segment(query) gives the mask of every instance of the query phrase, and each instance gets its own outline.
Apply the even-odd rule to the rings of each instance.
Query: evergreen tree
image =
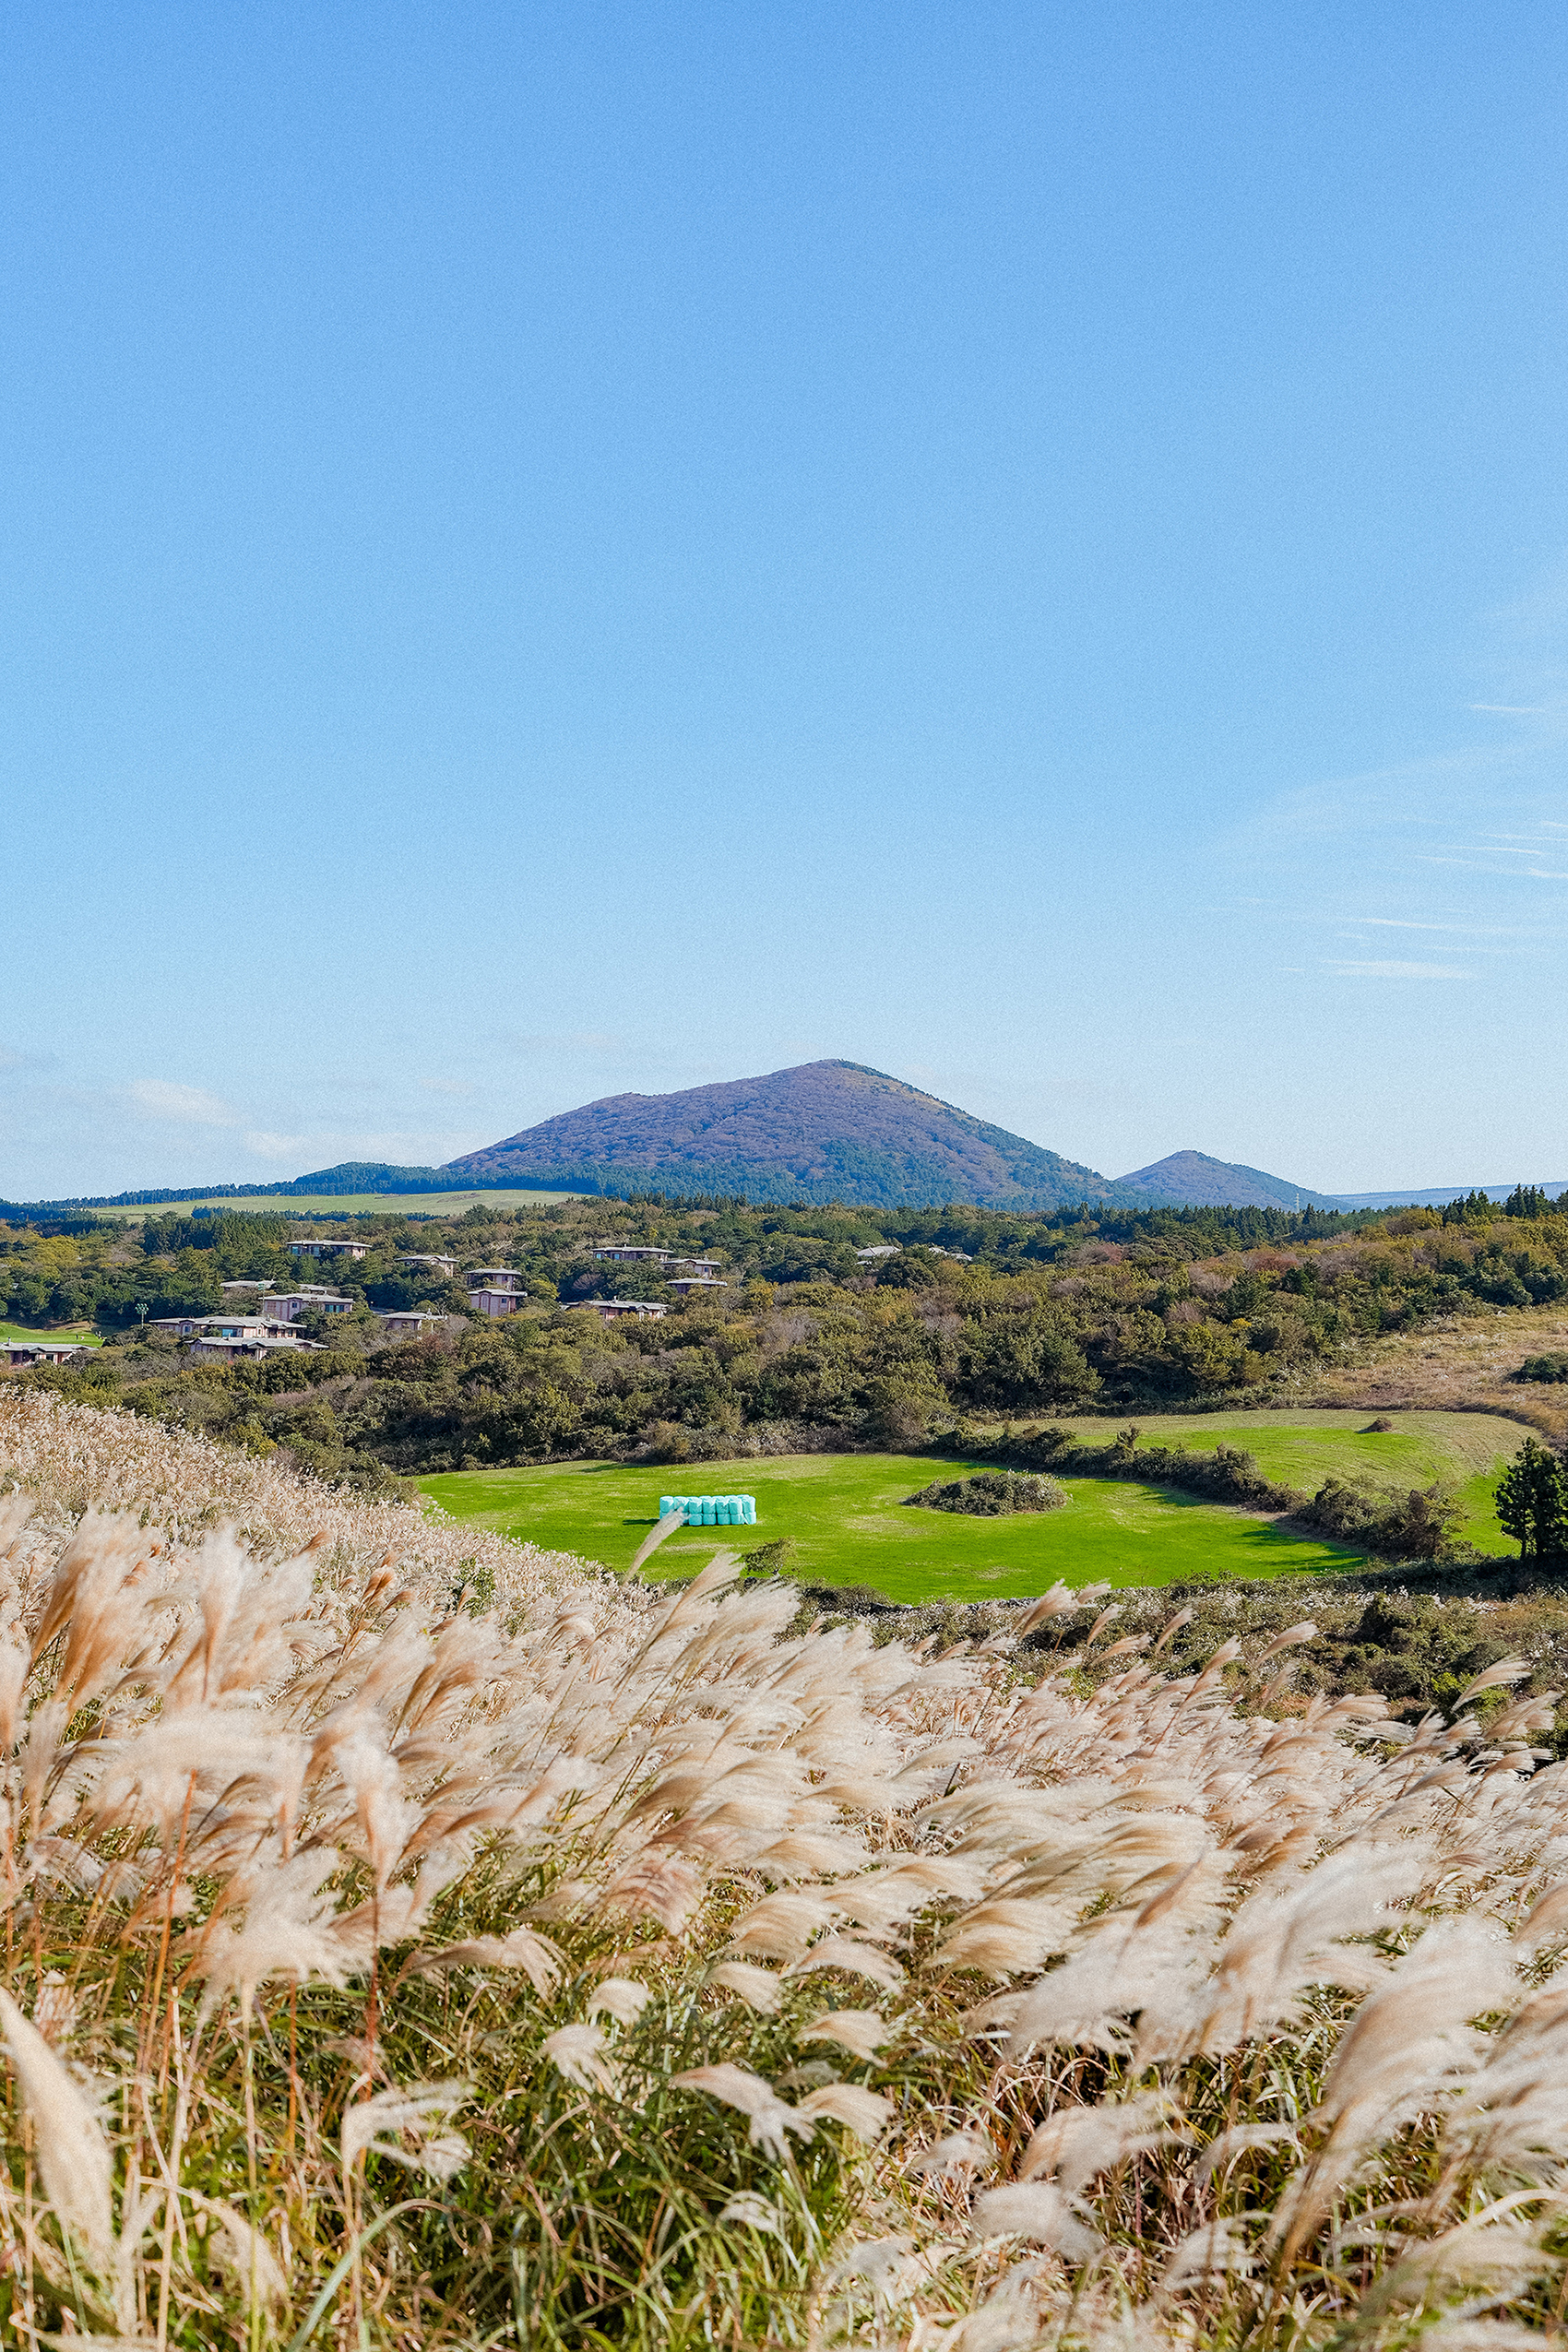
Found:
[[[1568,1499],[1562,1467],[1553,1454],[1528,1437],[1499,1483],[1496,1506],[1499,1519],[1505,1531],[1519,1543],[1521,1559],[1550,1557],[1562,1553],[1568,1530]]]

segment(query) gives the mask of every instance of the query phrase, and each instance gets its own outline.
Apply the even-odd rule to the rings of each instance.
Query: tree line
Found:
[[[957,1207],[886,1217],[856,1208],[571,1201],[425,1219],[394,1215],[312,1224],[366,1244],[364,1259],[296,1263],[286,1244],[303,1221],[257,1212],[160,1210],[141,1220],[0,1226],[0,1314],[24,1326],[92,1320],[111,1340],[89,1362],[19,1375],[266,1451],[278,1446],[319,1473],[373,1483],[391,1474],[588,1456],[682,1462],[762,1450],[925,1444],[965,1420],[998,1422],[1077,1410],[1169,1410],[1276,1401],[1315,1367],[1350,1360],[1372,1337],[1432,1319],[1568,1296],[1568,1216],[1523,1196],[1356,1219],[1265,1210],[1015,1215]],[[350,1299],[346,1317],[302,1319],[324,1349],[233,1365],[196,1362],[150,1329],[159,1316],[216,1309],[227,1280],[299,1281],[303,1272]],[[727,1289],[681,1301],[657,1269],[595,1257],[606,1242],[641,1243],[718,1259]],[[470,1313],[464,1270],[501,1264],[522,1277],[523,1312],[494,1324]],[[445,1319],[422,1339],[388,1346],[373,1310],[419,1304]],[[632,1294],[664,1306],[661,1320],[605,1322],[583,1306]],[[457,1277],[404,1258],[439,1253],[457,1260]]]

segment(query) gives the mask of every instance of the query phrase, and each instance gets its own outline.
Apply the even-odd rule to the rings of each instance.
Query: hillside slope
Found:
[[[519,1181],[616,1194],[637,1191],[731,1194],[767,1202],[837,1200],[868,1206],[938,1206],[953,1201],[1002,1208],[1053,1208],[1086,1200],[1116,1200],[1119,1193],[1103,1176],[870,1068],[842,1061],[823,1061],[755,1077],[657,1095],[626,1094],[602,1099],[450,1162],[446,1173],[471,1181]]]
[[[1309,1206],[1341,1206],[1343,1203],[1244,1164],[1226,1163],[1200,1152],[1187,1148],[1116,1180],[1117,1186],[1158,1205],[1178,1206],[1216,1206],[1274,1207],[1292,1210]]]

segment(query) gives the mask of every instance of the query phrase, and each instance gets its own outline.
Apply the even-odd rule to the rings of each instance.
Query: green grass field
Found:
[[[908,1508],[904,1499],[937,1475],[963,1470],[923,1456],[852,1455],[777,1457],[652,1470],[606,1463],[443,1474],[418,1482],[451,1515],[624,1569],[653,1523],[662,1491],[753,1492],[757,1501],[756,1530],[688,1532],[669,1539],[652,1562],[659,1574],[689,1574],[724,1542],[744,1550],[784,1536],[796,1544],[792,1572],[810,1581],[867,1584],[899,1601],[1008,1598],[1038,1591],[1054,1579],[1148,1586],[1207,1576],[1257,1576],[1352,1565],[1361,1555],[1328,1542],[1291,1537],[1269,1520],[1177,1492],[1119,1480],[1069,1479],[1070,1504],[1058,1512],[989,1521]],[[1171,1418],[1189,1443],[1244,1443],[1268,1471],[1302,1485],[1367,1467],[1366,1444],[1390,1449],[1370,1458],[1386,1482],[1428,1483],[1438,1475],[1463,1478],[1470,1538],[1489,1550],[1504,1545],[1490,1508],[1491,1481],[1515,1444],[1513,1425],[1488,1416],[1399,1415],[1390,1437],[1360,1440],[1367,1415],[1235,1416],[1222,1423]],[[1140,1423],[1152,1440],[1167,1422]]]
[[[1387,1415],[1396,1424],[1390,1432],[1369,1432],[1369,1411],[1324,1409],[1300,1414],[1262,1410],[1208,1416],[1150,1416],[1137,1420],[1143,1442],[1211,1450],[1223,1443],[1253,1453],[1265,1477],[1310,1492],[1331,1472],[1396,1489],[1429,1486],[1436,1480],[1455,1480],[1465,1515],[1458,1534],[1482,1550],[1511,1549],[1497,1524],[1492,1501],[1498,1475],[1528,1432],[1525,1426],[1493,1414],[1413,1410]],[[1107,1443],[1129,1416],[1121,1420],[1072,1419],[1059,1424],[1086,1445]]]
[[[0,1321],[0,1342],[65,1341],[92,1347],[103,1345],[101,1337],[95,1333],[90,1324],[79,1324],[30,1328]]]
[[[149,1216],[189,1215],[203,1207],[232,1209],[237,1213],[270,1214],[279,1212],[307,1220],[371,1213],[428,1218],[456,1215],[480,1204],[514,1208],[586,1196],[564,1192],[495,1189],[432,1194],[398,1194],[304,1196],[287,1194],[232,1197],[220,1195],[162,1204],[107,1207],[93,1210],[93,1215],[138,1222]]]

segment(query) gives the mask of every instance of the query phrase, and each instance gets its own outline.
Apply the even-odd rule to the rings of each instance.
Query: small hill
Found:
[[[449,1162],[444,1174],[470,1182],[517,1182],[618,1195],[639,1190],[740,1194],[757,1202],[842,1202],[873,1206],[938,1206],[953,1202],[1012,1209],[1047,1208],[1123,1197],[1103,1176],[873,1069],[829,1059],[755,1077],[655,1095],[627,1093],[600,1099]]]
[[[1140,1194],[1151,1202],[1172,1206],[1226,1206],[1272,1207],[1294,1210],[1310,1206],[1333,1207],[1344,1205],[1331,1197],[1242,1164],[1225,1163],[1190,1148],[1174,1153],[1158,1162],[1115,1180],[1118,1189]]]

